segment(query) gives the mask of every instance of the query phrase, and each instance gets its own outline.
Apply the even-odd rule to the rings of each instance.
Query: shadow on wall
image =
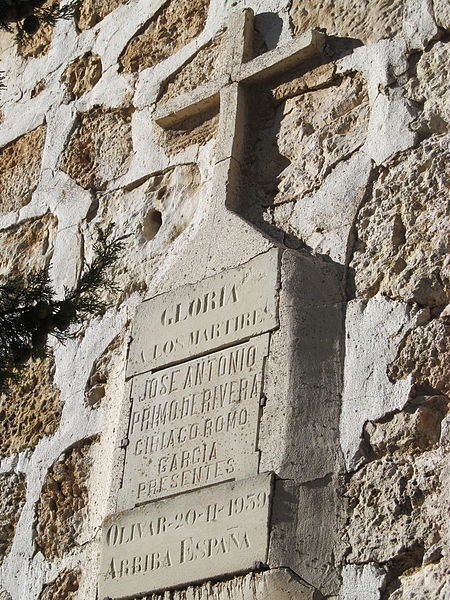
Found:
[[[276,333],[272,341],[275,349],[272,368],[278,372],[287,371],[288,390],[286,402],[284,452],[276,484],[269,557],[270,567],[287,566],[325,595],[337,594],[340,586],[340,567],[343,551],[341,533],[346,518],[342,495],[342,477],[344,466],[339,439],[339,424],[345,350],[345,288],[349,276],[346,260],[352,245],[352,226],[343,231],[343,261],[334,260],[328,253],[314,251],[285,219],[279,218],[274,209],[287,215],[297,204],[300,216],[302,199],[285,190],[280,194],[280,183],[293,162],[280,148],[280,134],[283,120],[289,112],[285,102],[306,92],[327,90],[327,94],[334,94],[333,88],[342,84],[343,77],[334,75],[333,60],[352,52],[354,48],[363,45],[358,40],[331,38],[325,55],[271,82],[267,87],[245,90],[249,120],[239,178],[240,195],[232,210],[279,246],[286,248],[282,261],[285,275],[280,297],[280,343],[290,342],[283,354],[277,346]],[[347,127],[366,126],[367,98],[364,82],[354,80],[346,83],[348,97],[355,96],[353,88],[357,89],[359,97],[350,108],[356,115]],[[311,186],[310,195],[319,189],[335,164],[346,159],[363,144],[351,139],[341,157],[329,159],[331,166],[324,165],[322,179],[316,176],[316,184]],[[256,17],[256,23],[269,29],[274,37],[264,36],[273,47],[278,42],[277,16],[266,13]],[[291,139],[282,141],[294,154],[300,129],[306,140],[311,132],[300,119],[288,133]],[[337,114],[336,118],[342,130],[341,114]],[[277,96],[276,90],[284,90],[285,96]],[[355,203],[355,217],[359,203],[358,199]]]

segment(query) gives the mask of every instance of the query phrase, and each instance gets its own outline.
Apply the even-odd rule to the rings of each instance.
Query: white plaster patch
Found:
[[[342,409],[340,421],[340,436],[341,446],[348,470],[354,470],[361,463],[360,445],[364,424],[368,421],[378,419],[389,412],[401,409],[407,402],[412,383],[411,377],[391,383],[387,375],[387,367],[396,355],[399,344],[406,333],[415,325],[418,311],[403,303],[393,301],[383,296],[376,296],[368,301],[356,300],[349,302],[346,317],[346,341]]]
[[[365,565],[346,565],[343,570],[342,574],[343,578],[342,585],[339,596],[339,600],[380,600],[382,591],[384,590],[386,575],[385,571],[376,564],[369,564]]]

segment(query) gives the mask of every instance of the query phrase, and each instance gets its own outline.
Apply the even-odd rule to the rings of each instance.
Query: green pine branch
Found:
[[[107,306],[102,298],[105,290],[117,291],[117,285],[111,278],[110,268],[117,260],[124,249],[126,236],[111,239],[112,225],[103,230],[97,228],[98,240],[94,246],[94,258],[89,264],[85,262],[82,274],[76,286],[71,289],[66,289],[64,299],[56,301],[47,266],[30,276],[26,282],[18,278],[13,279],[0,286],[0,391],[6,389],[11,381],[20,373],[20,369],[28,359],[45,356],[47,352],[47,343],[49,334],[62,341],[72,336],[67,330],[72,325],[83,324],[89,317],[103,314]]]

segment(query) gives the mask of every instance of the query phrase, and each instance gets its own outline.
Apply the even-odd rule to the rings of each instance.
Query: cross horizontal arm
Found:
[[[232,75],[234,81],[254,83],[267,79],[289,70],[308,59],[319,54],[323,51],[325,43],[325,34],[318,30],[312,29],[285,44],[270,51],[236,68]]]

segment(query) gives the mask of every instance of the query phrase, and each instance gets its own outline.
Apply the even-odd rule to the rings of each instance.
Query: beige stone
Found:
[[[34,35],[21,37],[17,45],[18,53],[25,58],[36,57],[46,54],[50,47],[53,34],[53,26],[50,24],[42,23],[37,31]],[[59,0],[47,0],[43,5],[43,8],[53,8],[59,7]]]
[[[441,436],[441,423],[446,414],[448,407],[448,402],[445,396],[420,397],[410,402],[404,410],[395,413],[384,422],[368,422],[365,427],[365,436],[374,456],[381,457],[387,454],[393,454],[400,449],[402,453],[415,454],[433,449],[439,444]]]
[[[81,187],[88,188],[104,189],[109,182],[125,173],[130,162],[132,150],[131,123],[131,108],[109,109],[97,107],[87,113],[81,114],[78,126],[72,135],[67,147],[62,156],[61,169],[74,179]]]
[[[414,124],[415,129],[420,131],[424,135],[449,133],[450,125],[450,105],[448,95],[448,90],[450,86],[450,79],[448,69],[441,69],[443,64],[448,64],[450,60],[450,54],[447,43],[436,42],[428,52],[423,52],[416,66],[416,76],[409,81],[406,87],[408,97],[424,106]]]
[[[78,537],[82,530],[85,518],[88,499],[87,483],[89,476],[91,464],[91,448],[95,442],[95,438],[82,441],[61,455],[48,471],[43,484],[40,497],[37,504],[36,517],[35,543],[46,559],[60,558],[76,546]]]
[[[69,65],[65,70],[61,79],[67,85],[68,91],[72,100],[80,97],[92,89],[102,76],[102,64],[100,56],[88,52]]]
[[[258,473],[259,454],[257,447],[260,408],[258,403],[262,393],[263,364],[268,353],[269,337],[265,334],[240,345],[159,371],[136,376],[132,382],[130,422],[119,508],[131,508],[138,503],[180,493],[232,479],[242,479]]]
[[[0,212],[5,213],[19,209],[29,203],[33,192],[39,180],[43,149],[46,135],[46,126],[43,125],[24,135],[0,149]]]
[[[8,553],[12,545],[17,524],[20,518],[22,510],[26,497],[26,485],[25,474],[11,472],[0,474],[0,563]]]
[[[359,39],[365,42],[374,42],[384,38],[392,37],[399,34],[402,29],[402,22],[405,0],[377,0],[373,1],[361,0],[341,0],[337,1],[331,0],[292,0],[290,14],[293,30],[296,35],[314,27],[322,27],[326,29],[328,34]]]
[[[433,0],[434,15],[436,20],[437,25],[445,29],[450,30],[450,8],[446,0]]]
[[[76,16],[76,24],[79,30],[84,30],[89,29],[101,21],[106,16],[121,5],[126,4],[128,0],[82,0],[79,6]]]
[[[370,198],[360,209],[356,222],[356,241],[350,265],[354,273],[357,294],[367,298],[381,292],[392,298],[429,306],[444,305],[448,300],[448,271],[445,267],[446,261],[447,198],[446,191],[447,183],[448,137],[439,136],[423,142],[419,147],[396,156],[383,168],[375,184]]]
[[[7,392],[0,395],[0,456],[8,456],[29,449],[35,448],[40,440],[55,433],[60,423],[62,407],[60,399],[60,390],[53,384],[54,362],[52,355],[44,359],[29,360],[17,374],[17,379],[12,381],[8,388]]]
[[[2,258],[0,269],[0,279],[7,280],[14,277],[26,278],[30,273],[46,266],[50,260],[56,234],[57,220],[52,214],[48,213],[42,217],[26,220],[17,225],[12,226],[0,232],[0,251]]]
[[[276,310],[279,250],[273,249],[236,268],[218,274],[194,284],[181,287],[172,292],[151,298],[140,305],[134,321],[127,368],[127,374],[131,376],[163,365],[167,365],[242,341],[250,337],[271,330],[279,324]]]
[[[414,382],[420,386],[424,385],[439,393],[450,395],[450,369],[448,357],[450,356],[450,320],[448,316],[434,319],[425,325],[418,327],[407,334],[401,345],[396,359],[389,365],[388,374],[392,381],[400,379],[412,374]]]
[[[45,585],[38,599],[39,600],[77,600],[77,592],[79,588],[79,583],[80,571],[71,570],[66,570],[61,573],[58,576],[55,580],[50,583]]]
[[[99,597],[121,597],[148,592],[227,575],[252,568],[256,561],[266,563],[269,534],[269,521],[272,487],[272,474],[268,473],[244,480],[230,483],[224,483],[204,489],[145,504],[140,507],[110,516],[104,522],[102,527],[103,533],[102,557],[99,579]]]
[[[220,54],[223,49],[224,39],[224,32],[222,31],[202,48],[177,72],[166,81],[163,85],[160,92],[160,102],[164,103],[181,93],[189,92],[205,82],[217,77],[223,64]]]
[[[125,71],[139,71],[155,65],[176,52],[200,34],[205,25],[210,0],[169,0],[135,35],[130,41],[119,59],[122,67]]]
[[[446,562],[446,515],[448,503],[448,485],[446,470],[444,419],[448,410],[448,399],[442,396],[419,398],[409,403],[405,409],[376,422],[367,423],[365,430],[367,446],[371,452],[371,462],[351,476],[346,493],[349,500],[349,520],[347,530],[349,549],[347,559],[351,562],[362,563],[373,562],[382,563],[388,574],[386,597],[399,599],[420,598],[424,596],[409,596],[415,583],[423,582],[426,590],[435,581],[445,582]]]

